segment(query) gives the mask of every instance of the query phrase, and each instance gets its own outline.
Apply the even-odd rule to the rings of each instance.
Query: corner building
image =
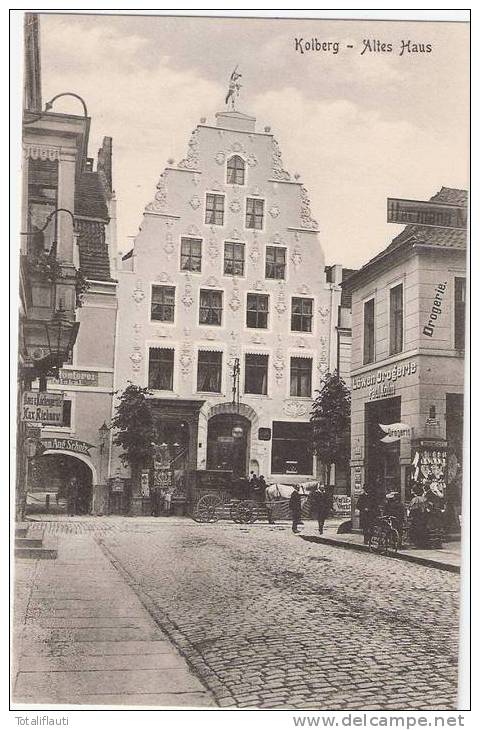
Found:
[[[396,489],[407,502],[414,487],[425,489],[431,484],[444,499],[448,528],[455,530],[460,526],[463,449],[463,413],[466,293],[467,191],[444,187],[427,202],[404,201],[406,205],[418,205],[427,210],[429,225],[407,225],[388,247],[347,279],[343,287],[352,295],[352,351],[351,374],[352,404],[351,439],[351,487],[353,508],[363,485],[386,492]],[[453,212],[465,222],[460,226],[446,226],[440,217]],[[358,527],[358,514],[353,511],[354,525]]]
[[[255,118],[235,111],[216,113],[216,127],[202,122],[192,133],[185,159],[166,168],[160,176],[154,201],[145,208],[143,221],[132,250],[123,257],[119,279],[119,334],[116,353],[115,388],[122,391],[129,381],[149,388],[156,429],[156,467],[143,470],[143,501],[140,487],[121,466],[116,453],[110,468],[124,484],[130,513],[150,509],[144,495],[157,484],[155,470],[159,464],[175,498],[182,498],[191,474],[197,470],[231,471],[240,475],[253,471],[273,480],[299,481],[315,475],[317,467],[309,449],[311,401],[330,362],[330,293],[326,285],[324,259],[316,220],[312,219],[307,191],[295,174],[293,179],[284,168],[279,147],[268,126],[264,132],[255,132]]]

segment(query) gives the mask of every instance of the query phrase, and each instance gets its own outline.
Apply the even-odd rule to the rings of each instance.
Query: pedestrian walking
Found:
[[[378,504],[374,493],[372,493],[364,487],[357,500],[356,509],[358,509],[360,514],[360,526],[364,535],[364,544],[368,544],[373,528],[374,524],[379,512]]]
[[[78,491],[79,487],[78,480],[74,475],[70,480],[68,484],[67,491],[67,511],[69,516],[72,516],[76,514],[77,510]]]
[[[319,534],[323,534],[325,520],[330,510],[330,500],[324,485],[317,485],[312,493],[312,501],[313,511],[318,521]]]
[[[413,497],[408,506],[410,521],[410,525],[409,532],[412,543],[418,547],[425,547],[427,540],[427,524],[426,501],[422,487],[418,486],[413,488]]]
[[[294,485],[294,489],[290,497],[289,503],[289,507],[292,515],[292,533],[299,534],[298,525],[301,521],[301,499],[299,491],[300,488],[298,484]]]

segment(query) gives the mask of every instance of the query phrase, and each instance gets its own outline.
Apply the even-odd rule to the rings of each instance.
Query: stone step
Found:
[[[53,548],[45,547],[19,547],[15,546],[15,553],[14,551],[15,558],[26,559],[56,559],[58,554],[57,549]]]
[[[42,547],[43,542],[42,538],[30,538],[21,536],[15,538],[15,548],[26,547]]]
[[[15,537],[26,537],[28,529],[28,527],[15,527]]]

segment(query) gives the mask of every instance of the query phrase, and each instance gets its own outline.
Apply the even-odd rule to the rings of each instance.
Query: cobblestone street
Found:
[[[312,543],[292,534],[287,525],[272,527],[264,525],[241,526],[228,523],[201,525],[180,519],[169,524],[128,522],[105,530],[100,522],[89,527],[115,565],[222,707],[353,709],[452,709],[456,707],[459,576],[383,557]],[[82,529],[76,525],[48,525],[48,532],[73,532],[72,537]],[[305,535],[314,529],[307,523]]]

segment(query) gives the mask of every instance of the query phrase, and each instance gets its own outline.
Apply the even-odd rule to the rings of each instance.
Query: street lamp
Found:
[[[23,324],[23,345],[28,363],[28,367],[32,369],[31,378],[39,376],[40,382],[39,388],[41,392],[46,390],[46,377],[50,371],[55,371],[61,367],[72,351],[77,335],[80,323],[72,321],[68,318],[64,309],[60,307],[49,321],[27,319]]]
[[[79,95],[75,93],[71,92],[63,92],[54,96],[51,100],[46,103],[45,108],[45,112],[49,112],[52,108],[55,101],[59,98],[65,96],[71,96],[79,100],[83,107],[84,117],[87,118],[88,116],[87,107],[85,102],[83,98]]]

